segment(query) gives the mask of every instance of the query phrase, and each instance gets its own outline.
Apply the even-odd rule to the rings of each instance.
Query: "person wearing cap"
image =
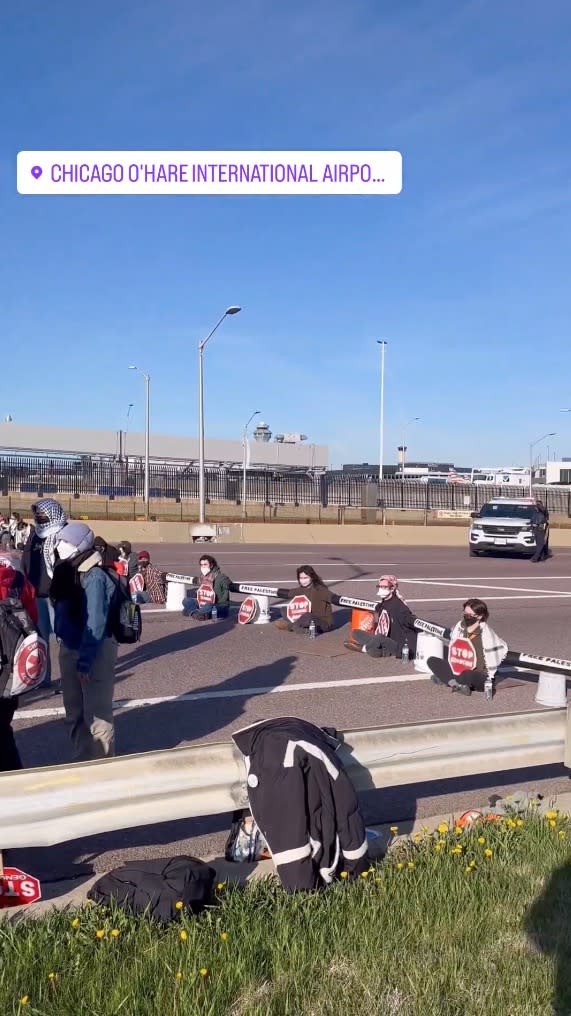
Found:
[[[405,643],[409,645],[409,659],[415,657],[417,644],[417,633],[414,626],[415,617],[398,590],[398,581],[395,575],[383,575],[377,581],[377,596],[380,602],[375,606],[375,629],[373,634],[357,629],[353,630],[349,639],[344,643],[345,647],[375,657],[401,656]]]
[[[136,602],[141,603],[152,603],[165,604],[166,600],[166,573],[161,571],[155,566],[150,563],[150,555],[148,551],[142,550],[137,554],[138,562],[138,570],[144,581],[144,589],[136,594]]]
[[[75,761],[85,761],[114,755],[114,734],[113,701],[117,644],[110,631],[110,616],[118,587],[102,566],[102,557],[94,547],[94,534],[87,525],[77,522],[68,523],[57,535],[55,549],[57,561],[50,589],[55,615],[55,633],[60,643],[59,659],[65,708],[71,727],[71,736]]]
[[[32,506],[33,526],[22,553],[22,568],[25,575],[34,587],[36,592],[38,613],[38,631],[48,646],[48,656],[46,676],[40,687],[45,688],[52,687],[49,641],[54,629],[54,613],[49,597],[50,584],[53,578],[55,561],[55,541],[58,534],[67,523],[67,516],[61,504],[50,498],[43,498]],[[53,683],[53,689],[56,694],[61,690],[61,683]]]

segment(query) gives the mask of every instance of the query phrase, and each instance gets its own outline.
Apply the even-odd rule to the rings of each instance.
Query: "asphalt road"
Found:
[[[536,684],[519,673],[501,683],[491,706],[479,694],[466,698],[436,687],[424,676],[394,660],[372,660],[344,649],[349,611],[337,609],[335,630],[314,641],[264,625],[238,626],[234,620],[198,624],[174,614],[146,613],[141,644],[121,649],[117,675],[117,750],[125,754],[211,740],[228,740],[233,730],[263,718],[296,715],[343,730],[424,720],[536,709]],[[374,599],[376,578],[384,572],[397,574],[402,593],[418,616],[448,625],[459,618],[462,601],[473,594],[489,602],[492,626],[509,642],[510,649],[571,658],[568,618],[571,608],[571,550],[561,550],[548,562],[537,564],[505,557],[471,559],[466,548],[285,547],[220,545],[210,549],[233,580],[295,586],[295,569],[298,564],[312,564],[336,592]],[[215,817],[112,833],[17,857],[42,877],[105,869],[130,857],[189,852],[205,857],[221,851],[230,818]],[[367,821],[398,820],[403,830],[413,818],[485,804],[493,792],[505,793],[521,787],[549,795],[569,790],[568,772],[559,766],[377,791],[364,801]],[[60,697],[40,692],[27,697],[15,723],[19,746],[26,767],[69,761],[69,737]],[[162,545],[152,547],[152,561],[162,568],[195,575],[201,547]]]

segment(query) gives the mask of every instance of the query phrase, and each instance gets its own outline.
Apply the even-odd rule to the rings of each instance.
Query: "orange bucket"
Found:
[[[364,631],[373,634],[375,627],[375,618],[373,612],[359,608],[353,608],[351,618],[351,629]]]

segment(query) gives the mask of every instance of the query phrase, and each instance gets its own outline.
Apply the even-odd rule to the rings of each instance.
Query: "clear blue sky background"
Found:
[[[4,5],[0,20],[3,117],[0,137],[2,374],[0,413],[22,422],[120,428],[133,401],[132,428],[143,428],[142,380],[126,368],[134,360],[153,374],[153,430],[165,433],[196,434],[196,344],[229,303],[240,303],[244,312],[226,323],[207,350],[206,412],[209,437],[236,437],[255,408],[275,431],[302,431],[313,441],[330,444],[332,462],[378,461],[379,338],[387,338],[385,461],[394,461],[405,422],[421,417],[406,433],[410,456],[484,465],[526,463],[529,441],[553,429],[552,450],[571,455],[571,417],[558,412],[571,404],[570,260],[571,250],[571,4],[566,0],[404,0],[398,5],[369,0],[309,0],[190,3],[185,0],[105,0],[95,5],[34,0],[22,6]],[[28,149],[399,149],[404,159],[404,190],[399,197],[27,197],[16,194],[16,152]]]

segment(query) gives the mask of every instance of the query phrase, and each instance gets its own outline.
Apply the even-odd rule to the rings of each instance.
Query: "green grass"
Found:
[[[322,893],[288,897],[274,880],[218,890],[216,904],[198,919],[183,914],[181,924],[164,927],[93,906],[74,911],[54,912],[44,919],[0,923],[0,1013],[59,1016],[310,1016],[536,1016],[571,1013],[571,829],[565,817],[557,816],[554,829],[545,818],[531,814],[518,826],[515,819],[482,825],[458,835],[453,831],[395,845],[388,857],[355,883],[344,879]]]

